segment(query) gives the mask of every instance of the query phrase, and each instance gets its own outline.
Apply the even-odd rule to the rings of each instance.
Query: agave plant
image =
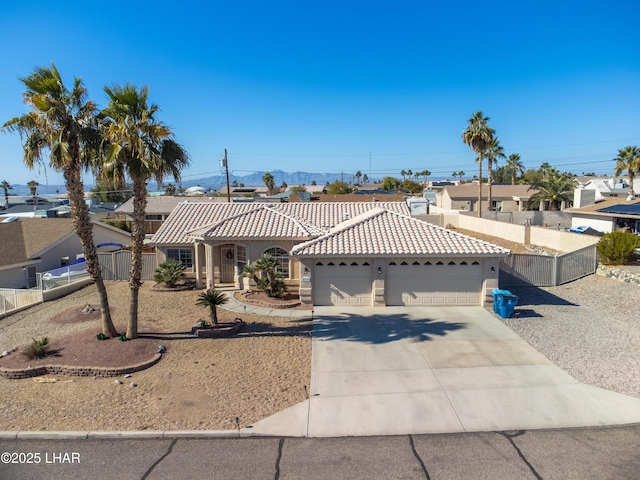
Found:
[[[212,325],[217,325],[218,321],[217,316],[217,311],[216,307],[227,303],[229,300],[228,296],[223,292],[215,289],[210,289],[200,293],[196,301],[196,305],[210,308],[210,319]]]
[[[169,259],[163,263],[155,270],[154,279],[157,283],[164,283],[168,287],[172,287],[184,276],[184,272],[186,268],[183,263],[175,259]]]

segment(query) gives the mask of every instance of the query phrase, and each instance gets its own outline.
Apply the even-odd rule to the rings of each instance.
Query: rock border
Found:
[[[276,304],[259,300],[246,298],[254,292],[236,292],[236,299],[248,305],[277,309],[292,309],[301,306],[302,304],[300,300],[295,301],[295,299],[292,303],[282,304]]]
[[[151,286],[151,291],[158,292],[180,292],[192,290],[196,290],[196,282],[191,282],[180,285],[177,285],[173,287],[169,287],[162,283],[156,283],[152,288]],[[166,286],[161,286],[162,285]]]
[[[198,325],[192,327],[191,333],[199,338],[216,338],[227,337],[236,334],[244,327],[245,323],[241,319],[237,318],[233,322],[227,323],[219,323],[214,326],[202,327]]]
[[[595,274],[597,275],[623,282],[638,285],[640,286],[640,275],[624,269],[624,267],[610,267],[599,263]]]
[[[105,377],[114,377],[139,371],[146,369],[156,364],[162,358],[162,354],[157,353],[150,360],[129,366],[121,367],[93,367],[79,366],[57,365],[42,365],[42,366],[20,369],[13,369],[4,367],[0,367],[0,377],[11,379],[22,379],[35,377],[50,374],[77,376],[84,377],[88,376]]]

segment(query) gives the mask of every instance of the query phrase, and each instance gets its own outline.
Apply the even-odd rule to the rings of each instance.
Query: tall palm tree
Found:
[[[618,156],[614,160],[616,161],[615,174],[617,176],[622,174],[624,170],[627,170],[630,188],[629,193],[630,196],[635,196],[634,189],[634,177],[636,172],[640,172],[640,148],[636,146],[629,146],[618,150]]]
[[[0,189],[1,187],[4,191],[5,201],[5,208],[8,209],[9,207],[9,190],[13,190],[13,187],[8,181],[4,180],[0,183]]]
[[[34,204],[34,210],[36,210],[37,204],[37,188],[39,185],[38,181],[32,180],[28,182],[27,181],[27,186],[29,189],[32,196],[33,206]]]
[[[274,178],[272,174],[267,172],[262,177],[262,179],[266,186],[268,191],[267,193],[269,196],[273,194],[273,191],[275,187],[275,182]]]
[[[489,117],[485,117],[481,111],[474,113],[468,121],[468,125],[462,136],[463,142],[469,146],[477,155],[477,160],[479,167],[479,175],[477,216],[481,218],[482,188],[482,165],[483,153],[491,141],[495,133],[494,129],[488,126]]]
[[[499,158],[505,159],[506,157],[503,147],[501,146],[498,138],[495,135],[488,144],[485,152],[485,156],[487,160],[487,165],[488,173],[487,177],[488,181],[488,210],[492,210],[492,198],[493,168],[493,164],[497,162]]]
[[[516,184],[516,180],[517,174],[523,175],[524,171],[524,166],[520,158],[520,154],[510,154],[507,160],[507,167],[511,173],[511,184],[514,185]]]
[[[562,175],[550,173],[547,178],[532,183],[528,190],[538,190],[528,199],[529,206],[534,206],[544,202],[549,202],[550,210],[556,211],[560,209],[562,202],[569,202],[573,200],[573,193],[577,185],[576,181]]]
[[[132,259],[129,279],[130,295],[129,318],[126,335],[130,339],[138,337],[138,297],[142,273],[142,253],[144,244],[147,183],[151,178],[159,180],[171,174],[177,182],[181,179],[180,171],[189,164],[188,154],[173,138],[173,133],[169,127],[156,120],[155,116],[159,109],[157,105],[148,103],[149,88],[145,85],[139,89],[135,85],[128,84],[124,86],[115,85],[104,88],[108,101],[106,108],[99,114],[103,122],[103,131],[106,154],[103,165],[102,175],[116,179],[123,184],[125,177],[131,178],[133,186]]]
[[[95,119],[96,107],[94,103],[87,100],[87,91],[78,77],[74,79],[72,90],[66,88],[56,67],[52,62],[51,67],[38,67],[27,77],[19,79],[27,87],[23,97],[31,111],[19,117],[14,118],[5,123],[3,128],[19,132],[23,140],[24,162],[28,168],[32,168],[37,164],[46,164],[45,156],[47,152],[49,166],[56,171],[62,171],[72,212],[74,229],[81,242],[88,272],[93,280],[99,293],[101,310],[102,334],[112,337],[118,334],[112,322],[106,289],[101,274],[99,262],[93,236],[93,228],[87,204],[84,200],[83,169],[87,169],[91,146],[95,144]]]
[[[360,181],[362,177],[363,174],[362,173],[359,169],[354,175],[357,180],[357,184],[360,185]]]
[[[406,178],[407,173],[403,168],[400,173],[403,178],[404,181]]]
[[[455,174],[459,177],[459,181],[462,182],[462,178],[466,173],[464,171],[460,171]]]
[[[424,185],[426,189],[426,187],[428,183],[428,178],[431,174],[432,173],[428,170],[426,169],[422,171],[421,174],[424,178]]]
[[[368,184],[369,178],[367,174],[364,174],[363,177],[363,181],[366,185],[367,182]]]

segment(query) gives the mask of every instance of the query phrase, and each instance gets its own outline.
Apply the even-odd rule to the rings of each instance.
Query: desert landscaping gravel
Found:
[[[512,292],[520,297],[516,310],[517,316],[512,319],[504,319],[505,324],[551,361],[565,370],[581,382],[631,396],[640,397],[640,286],[622,282],[595,275],[589,276],[557,287],[543,288],[510,288]]]
[[[237,337],[225,339],[158,340],[168,351],[157,365],[126,378],[48,377],[49,383],[38,379],[11,380],[0,378],[1,405],[0,430],[134,430],[233,429],[238,416],[241,428],[304,400],[304,386],[309,385],[311,364],[311,323],[309,319],[300,320],[242,315],[248,329]],[[640,287],[593,275],[558,287],[548,288],[511,288],[520,297],[515,318],[501,320],[550,360],[582,382],[640,398]],[[85,322],[62,323],[59,316],[71,308],[99,304],[95,287],[91,286],[63,298],[37,306],[0,320],[0,351],[10,350],[42,336],[54,338],[90,329],[99,330],[97,325]],[[154,293],[146,283],[140,293],[140,330],[160,332],[182,332],[190,329],[197,319],[207,318],[206,311],[194,305],[197,292]],[[126,282],[108,282],[108,290],[115,323],[121,330],[126,323],[128,308],[128,287]],[[238,315],[220,310],[222,320],[230,320]]]
[[[213,339],[172,339],[173,335],[158,335],[157,344],[165,345],[167,350],[160,362],[149,369],[134,373],[130,377],[106,378],[50,376],[19,380],[0,379],[0,430],[228,430],[236,428],[235,419],[244,427],[306,399],[304,385],[309,386],[311,363],[311,320],[234,314],[219,308],[220,322],[241,316],[247,324],[243,332],[234,337]],[[52,339],[89,329],[99,333],[98,320],[69,323],[60,322],[60,314],[75,306],[79,311],[87,303],[97,307],[100,301],[93,285],[55,301],[44,303],[0,320],[0,351],[9,350],[46,336]],[[186,332],[200,319],[208,319],[208,310],[194,305],[198,292],[153,292],[150,283],[145,283],[140,292],[140,332]],[[127,322],[129,294],[128,282],[108,282],[107,287],[115,325],[122,332]]]

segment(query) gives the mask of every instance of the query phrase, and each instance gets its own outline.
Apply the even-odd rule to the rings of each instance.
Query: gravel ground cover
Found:
[[[244,330],[234,337],[214,339],[185,338],[180,332],[188,331],[200,319],[208,319],[208,310],[194,305],[198,291],[172,292],[155,292],[151,290],[152,283],[144,283],[140,293],[139,328],[148,336],[143,342],[166,345],[166,352],[157,364],[130,377],[106,378],[50,376],[19,380],[0,379],[0,430],[225,430],[234,429],[236,416],[241,428],[304,400],[304,386],[310,386],[311,354],[311,319],[293,319],[238,314],[218,309],[220,321],[227,321],[239,316],[247,323]],[[79,316],[74,313],[88,303],[97,308],[99,301],[95,286],[91,285],[58,300],[41,304],[0,320],[0,352],[29,343],[31,339],[45,337],[76,342],[75,349],[96,347],[133,348],[139,340],[120,342],[116,339],[88,342],[99,330],[99,316]],[[127,282],[106,282],[114,321],[119,331],[125,330],[128,312],[129,291]]]
[[[516,318],[504,320],[505,324],[551,361],[565,370],[581,382],[640,398],[640,286],[593,275],[560,286],[545,288],[510,288],[512,292],[519,296]]]

